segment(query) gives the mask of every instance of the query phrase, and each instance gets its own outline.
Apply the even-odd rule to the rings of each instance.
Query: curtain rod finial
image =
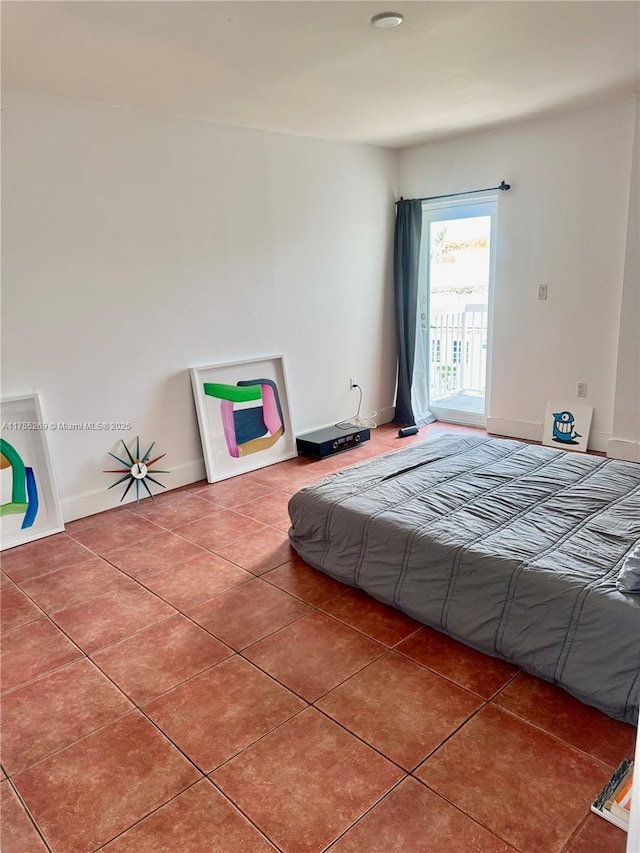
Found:
[[[512,187],[503,180],[502,179],[499,189],[503,191],[507,191]]]

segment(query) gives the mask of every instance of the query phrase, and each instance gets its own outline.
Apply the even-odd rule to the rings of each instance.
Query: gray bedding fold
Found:
[[[577,697],[617,718],[637,723],[640,694],[640,596],[619,591],[615,582],[625,557],[640,539],[640,465],[476,435],[447,435],[352,467],[300,492],[290,500],[291,543],[309,564],[488,654],[512,661],[527,671],[558,684]]]

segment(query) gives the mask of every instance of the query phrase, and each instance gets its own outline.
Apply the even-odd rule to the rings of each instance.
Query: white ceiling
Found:
[[[558,111],[605,103],[639,92],[640,4],[634,0],[523,2],[394,2],[310,0],[239,2],[71,2],[6,0],[2,4],[2,70],[4,86],[293,134],[398,147]],[[405,15],[404,25],[392,30],[377,30],[368,25],[371,15],[391,9]]]

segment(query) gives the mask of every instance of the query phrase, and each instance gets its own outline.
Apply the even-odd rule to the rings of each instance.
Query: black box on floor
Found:
[[[361,443],[370,439],[370,429],[349,425],[344,428],[333,426],[320,429],[304,434],[296,438],[296,442],[299,453],[312,456],[317,458],[321,458],[350,449],[357,446]]]

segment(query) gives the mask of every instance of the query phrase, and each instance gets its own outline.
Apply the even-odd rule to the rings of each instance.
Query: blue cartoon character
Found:
[[[553,440],[565,445],[569,444],[574,445],[581,444],[576,440],[582,436],[575,429],[575,419],[573,414],[568,411],[563,411],[558,413],[553,414],[554,419],[553,428]]]

